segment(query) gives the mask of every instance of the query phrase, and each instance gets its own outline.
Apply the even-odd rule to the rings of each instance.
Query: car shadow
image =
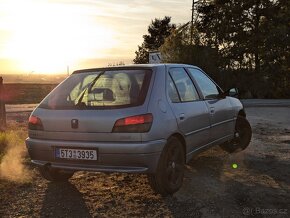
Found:
[[[289,164],[273,157],[263,158],[247,152],[242,152],[238,154],[230,155],[218,148],[214,148],[196,156],[186,165],[185,176],[182,188],[172,196],[163,197],[153,192],[149,186],[145,175],[117,174],[106,174],[82,172],[72,178],[71,183],[63,184],[48,183],[41,212],[41,217],[77,217],[106,216],[110,217],[121,216],[128,216],[139,217],[153,215],[159,216],[186,217],[245,217],[249,216],[262,217],[274,215],[278,217],[289,217],[290,209],[286,199],[290,199],[289,176]],[[239,165],[235,170],[231,165],[234,161]],[[87,199],[82,195],[79,190],[87,194]]]
[[[275,217],[289,217],[290,211],[290,205],[284,200],[290,197],[289,179],[290,173],[289,163],[273,158],[263,158],[242,152],[239,154],[231,156],[218,149],[214,149],[205,152],[195,157],[187,164],[183,186],[180,190],[171,197],[165,197],[164,200],[174,217],[180,217],[181,214],[191,217],[243,217],[250,216],[261,217],[275,215]],[[239,167],[236,169],[232,168],[231,163],[235,161],[239,162]]]
[[[257,175],[266,175],[270,177],[278,183],[283,183],[286,185],[290,186],[290,162],[285,160],[280,160],[274,156],[272,155],[266,155],[265,157],[250,155],[248,155],[246,160],[244,162],[248,169],[250,170]]]
[[[68,182],[69,183],[49,183],[45,193],[44,201],[43,202],[41,212],[41,217],[91,217],[82,195],[74,185]]]

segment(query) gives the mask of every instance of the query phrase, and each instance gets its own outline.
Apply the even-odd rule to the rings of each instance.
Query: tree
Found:
[[[215,49],[208,46],[203,45],[200,41],[199,35],[196,29],[191,27],[190,23],[183,25],[173,31],[171,35],[165,39],[165,43],[160,47],[161,54],[162,52],[163,61],[169,63],[180,63],[196,65],[204,70],[214,78],[218,80],[218,71],[217,64],[216,60],[217,54]],[[193,33],[193,43],[192,40],[191,33]]]
[[[161,29],[160,24],[152,22],[148,29],[149,35],[143,35],[144,41],[136,53],[135,63],[148,63],[148,51],[153,50],[160,49],[165,62],[187,63],[199,66],[212,76],[226,89],[234,86],[239,88],[242,97],[265,98],[290,98],[290,0],[209,0],[195,2],[195,20],[194,25],[188,25],[190,22],[174,29],[171,35],[164,34],[161,40],[157,40],[156,35],[162,35],[157,30]],[[195,33],[192,41],[191,32]]]
[[[166,37],[168,37],[173,29],[175,29],[175,24],[171,24],[171,17],[166,16],[162,19],[159,19],[155,18],[151,23],[148,28],[148,33],[150,34],[143,35],[144,42],[143,42],[141,46],[138,46],[138,50],[135,52],[136,56],[133,62],[136,64],[148,63],[149,61],[149,52],[158,50],[160,47],[164,42]]]
[[[290,97],[290,0],[279,0],[273,2],[266,7],[263,13],[263,18],[261,21],[260,28],[262,39],[263,45],[260,49],[261,68],[265,73],[265,78],[269,97],[280,98],[285,98]]]
[[[218,64],[220,71],[224,72],[244,91],[250,91],[252,97],[284,97],[289,96],[290,91],[289,76],[290,78],[289,65],[289,33],[290,29],[289,24],[289,11],[290,13],[289,1],[285,0],[212,0],[205,3],[198,7],[199,19],[197,27],[199,34],[203,36],[207,46],[215,47],[218,51]]]

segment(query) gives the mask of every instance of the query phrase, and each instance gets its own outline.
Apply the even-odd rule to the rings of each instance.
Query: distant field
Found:
[[[39,103],[53,88],[57,86],[57,84],[26,84],[14,83],[10,83],[8,84],[4,84],[6,105],[7,104],[28,104]]]

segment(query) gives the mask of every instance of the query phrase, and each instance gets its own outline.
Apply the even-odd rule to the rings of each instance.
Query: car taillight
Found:
[[[28,127],[31,130],[43,130],[43,126],[41,121],[40,118],[39,118],[35,116],[31,115],[29,118]]]
[[[114,126],[112,132],[129,133],[137,133],[148,132],[150,129],[153,121],[153,117],[152,114],[143,114],[145,115],[140,115],[123,118],[116,121]]]

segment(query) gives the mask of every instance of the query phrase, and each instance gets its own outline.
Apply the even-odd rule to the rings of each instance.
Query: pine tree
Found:
[[[150,34],[143,35],[144,42],[143,42],[141,46],[138,46],[138,50],[135,52],[136,56],[134,60],[132,61],[136,64],[144,64],[149,62],[149,51],[155,51],[159,49],[160,47],[164,42],[165,38],[169,36],[172,30],[175,29],[175,25],[170,23],[171,21],[171,17],[166,16],[162,19],[159,19],[155,18],[151,23],[148,28],[148,33]]]

